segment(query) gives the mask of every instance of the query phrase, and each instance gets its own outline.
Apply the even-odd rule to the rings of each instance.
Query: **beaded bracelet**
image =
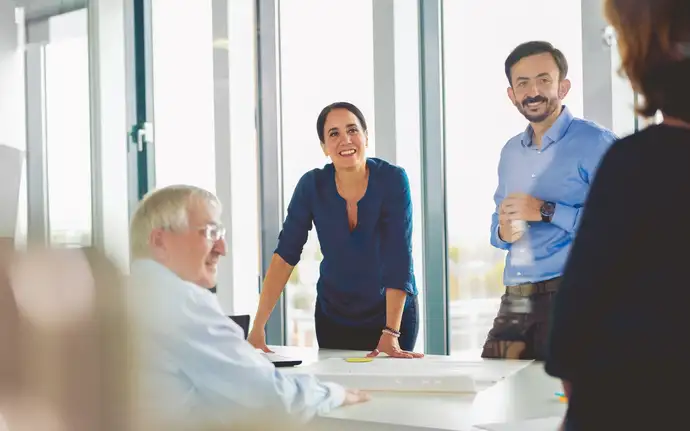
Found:
[[[399,331],[396,331],[391,328],[387,327],[382,330],[382,333],[385,333],[394,337],[399,338],[401,334],[400,333]]]

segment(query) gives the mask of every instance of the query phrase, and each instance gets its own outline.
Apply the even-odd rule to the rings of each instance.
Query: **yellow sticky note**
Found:
[[[357,362],[355,363],[364,362],[369,362],[373,361],[373,358],[361,357],[355,357],[353,358],[346,358],[345,361],[348,362]]]

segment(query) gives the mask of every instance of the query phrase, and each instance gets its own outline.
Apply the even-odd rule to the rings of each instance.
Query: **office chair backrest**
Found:
[[[235,316],[227,316],[231,319],[238,325],[243,329],[245,339],[247,339],[249,330],[250,322],[250,316],[248,315],[237,315]]]

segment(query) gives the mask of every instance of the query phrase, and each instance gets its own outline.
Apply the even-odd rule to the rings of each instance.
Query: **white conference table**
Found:
[[[433,430],[476,431],[475,425],[519,421],[543,417],[564,416],[566,407],[554,394],[561,391],[560,381],[549,376],[544,372],[542,363],[524,361],[484,360],[477,358],[467,362],[482,363],[489,372],[485,373],[486,381],[478,384],[478,391],[474,394],[460,394],[409,392],[373,392],[371,401],[338,409],[320,418],[317,423],[326,425],[327,429],[350,430]],[[367,353],[280,346],[271,348],[278,354],[298,358],[304,361],[301,367],[331,358],[342,358],[363,356]],[[461,361],[453,356],[428,355],[418,361]],[[496,383],[488,382],[493,375],[500,375],[512,369],[517,371]],[[290,373],[300,372],[299,367],[284,371]],[[399,361],[404,360],[383,357],[379,360]]]

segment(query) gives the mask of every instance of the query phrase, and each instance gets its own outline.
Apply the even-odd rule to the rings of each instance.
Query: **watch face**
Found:
[[[551,202],[545,202],[542,206],[541,210],[541,214],[544,216],[549,217],[553,216],[555,209],[555,204]]]

